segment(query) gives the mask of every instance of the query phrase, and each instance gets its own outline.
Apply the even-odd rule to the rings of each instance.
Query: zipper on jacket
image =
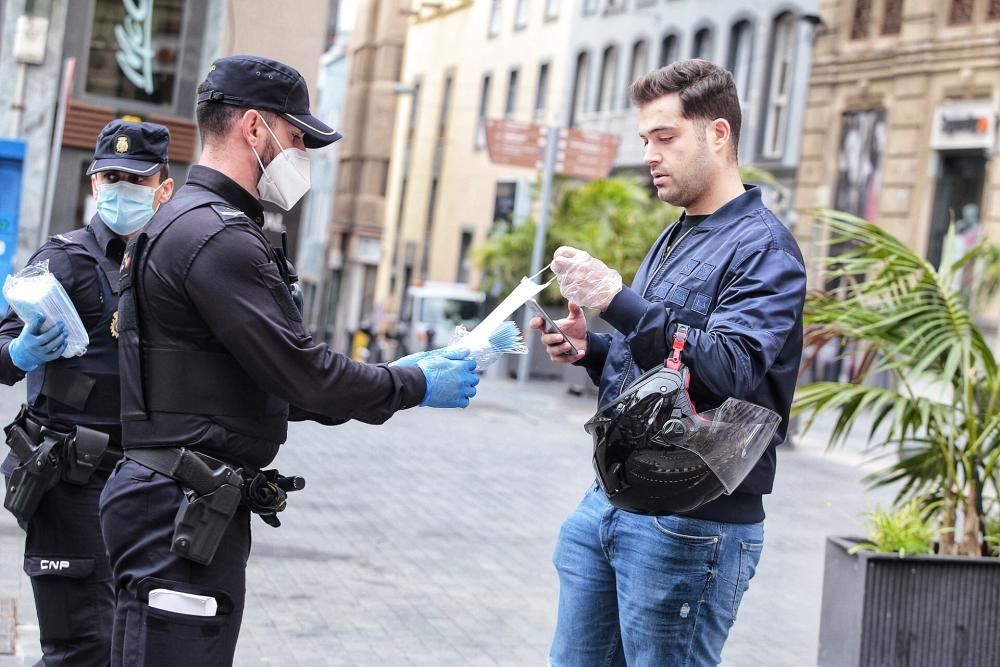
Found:
[[[681,243],[697,226],[695,226],[688,230],[674,243],[665,252],[663,257],[655,269],[651,274],[643,291],[641,297],[645,299],[649,289],[658,274],[665,266],[671,254]],[[630,352],[629,357],[620,387],[616,398],[621,396],[627,382],[632,365],[633,358]]]

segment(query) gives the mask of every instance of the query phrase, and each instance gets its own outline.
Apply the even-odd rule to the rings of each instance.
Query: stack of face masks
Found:
[[[61,357],[68,358],[84,354],[89,344],[89,336],[72,302],[62,285],[48,269],[48,260],[31,265],[14,274],[7,277],[3,286],[3,295],[9,304],[27,325],[38,313],[46,317],[42,330],[46,330],[57,322],[63,322],[68,335],[66,348]]]

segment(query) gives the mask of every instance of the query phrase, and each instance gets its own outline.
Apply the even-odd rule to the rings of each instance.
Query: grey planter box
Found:
[[[847,551],[861,540],[831,537],[827,541],[820,630],[818,664],[822,667],[983,667],[1000,664],[1000,558],[968,558],[930,555],[901,558],[895,555],[861,551],[851,556]]]

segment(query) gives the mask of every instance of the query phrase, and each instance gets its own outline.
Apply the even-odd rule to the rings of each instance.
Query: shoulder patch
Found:
[[[223,221],[234,220],[232,219],[243,218],[249,220],[249,217],[240,209],[220,203],[210,204],[211,207]]]

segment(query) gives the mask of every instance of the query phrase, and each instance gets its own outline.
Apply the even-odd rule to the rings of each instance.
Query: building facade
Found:
[[[954,219],[960,242],[970,246],[985,235],[1000,242],[1000,165],[997,161],[997,116],[1000,109],[1000,0],[821,0],[820,12],[823,22],[817,36],[805,122],[795,204],[804,219],[815,206],[834,207],[877,222],[935,264],[941,259],[947,228]],[[803,224],[796,230],[815,282],[818,258],[826,253],[817,228]],[[997,313],[983,312],[988,329],[996,329]]]
[[[414,14],[407,35],[399,109],[397,113],[386,206],[386,230],[374,299],[390,328],[396,317],[407,315],[406,288],[427,281],[477,285],[478,277],[470,258],[470,250],[485,239],[496,224],[528,213],[537,170],[491,163],[486,146],[485,122],[488,117],[552,125],[565,123],[563,105],[573,7],[577,4],[569,0],[521,1],[517,2],[454,0],[436,3],[414,3]]]
[[[171,131],[170,175],[182,184],[200,148],[194,116],[196,89],[214,58],[235,53],[250,53],[275,58],[299,68],[307,79],[315,83],[319,57],[326,46],[331,12],[337,0],[302,0],[299,12],[274,12],[274,4],[263,0],[241,0],[240,4],[215,0],[8,0],[0,6],[0,41],[4,49],[0,77],[15,84],[0,88],[0,136],[26,142],[16,263],[23,263],[48,235],[70,230],[85,224],[96,210],[86,172],[100,128],[116,116],[165,124]],[[273,228],[282,229],[288,220],[272,212]]]
[[[322,332],[339,351],[346,351],[353,332],[363,326],[368,327],[376,316],[374,295],[377,269],[382,253],[389,166],[408,16],[402,0],[367,0],[359,3],[355,24],[345,53],[347,74],[343,113],[342,140],[337,143],[338,161],[327,247],[328,274],[326,310]]]
[[[519,219],[531,212],[538,170],[492,164],[485,148],[484,119],[495,118],[611,133],[621,138],[614,170],[649,178],[637,129],[637,112],[628,100],[628,85],[636,78],[665,64],[691,57],[704,57],[733,70],[743,103],[744,121],[740,145],[740,162],[767,170],[778,179],[770,202],[792,222],[790,204],[797,164],[814,26],[818,21],[816,0],[764,0],[752,3],[718,0],[709,7],[699,0],[454,0],[450,2],[414,3],[415,16],[408,31],[402,81],[408,93],[401,101],[397,122],[386,213],[386,233],[375,298],[391,321],[396,315],[406,316],[406,288],[421,281],[478,284],[479,276],[469,261],[469,251],[484,240],[498,222]]]
[[[616,164],[617,169],[648,176],[648,168],[642,162],[644,150],[637,129],[637,112],[628,99],[629,84],[644,74],[678,60],[700,57],[728,68],[734,75],[741,101],[743,121],[739,147],[740,164],[754,166],[772,173],[781,187],[771,192],[773,204],[780,214],[787,214],[799,153],[799,141],[808,83],[811,44],[817,9],[817,0],[717,0],[709,4],[699,0],[584,0],[573,4],[575,12],[569,78],[572,84],[565,112],[569,125],[615,134],[621,138]]]

